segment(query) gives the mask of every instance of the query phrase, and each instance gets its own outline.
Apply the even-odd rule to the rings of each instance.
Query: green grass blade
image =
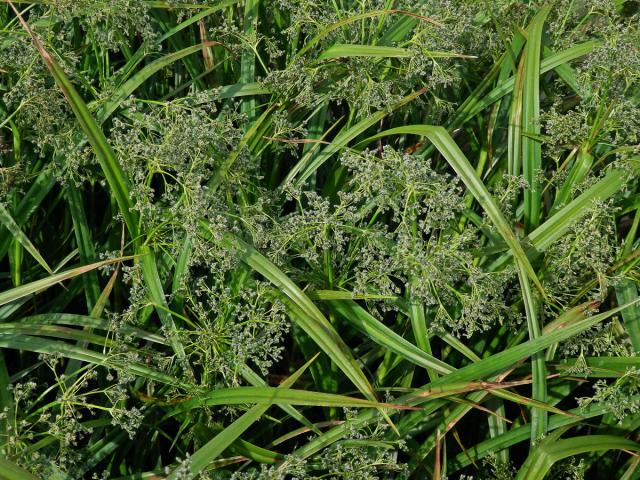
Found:
[[[499,437],[507,432],[506,412],[504,402],[497,399],[488,399],[487,407],[494,411],[497,415],[489,415],[487,418],[487,422],[489,429],[489,434],[491,438]],[[500,463],[507,464],[509,461],[509,449],[502,449],[494,452]]]
[[[179,385],[180,381],[176,378],[150,368],[142,364],[131,362],[124,357],[121,362],[117,357],[111,357],[107,355],[79,347],[75,345],[63,342],[26,335],[11,334],[9,335],[0,335],[0,347],[48,354],[59,354],[67,358],[73,359],[97,365],[102,365],[113,368],[123,368],[138,376],[162,383],[172,385]]]
[[[528,182],[528,186],[524,192],[524,211],[525,229],[527,233],[531,231],[538,226],[540,220],[541,202],[541,187],[539,178],[541,166],[541,142],[534,137],[540,136],[540,93],[539,93],[542,34],[544,23],[550,11],[551,6],[545,6],[539,10],[529,26],[527,40],[524,53],[524,75],[522,115],[522,129],[523,133],[522,142],[522,158],[524,179]]]
[[[0,204],[0,221],[14,238],[49,274],[53,273],[51,269],[39,252],[19,226],[4,205]]]
[[[119,106],[126,99],[141,85],[159,71],[179,60],[214,45],[219,45],[219,42],[207,42],[191,46],[176,52],[173,52],[155,60],[147,65],[135,74],[110,94],[107,101],[105,102],[96,114],[96,119],[98,124],[104,123]]]
[[[242,387],[218,389],[195,399],[183,402],[171,412],[169,416],[174,416],[196,408],[201,408],[206,406],[256,404],[264,405],[283,404],[306,406],[339,407],[364,408],[396,408],[393,404],[374,402],[368,400],[328,393],[303,390],[286,389],[264,386],[262,387]],[[398,408],[404,409],[407,407],[399,406]]]
[[[176,311],[182,311],[184,304],[184,299],[182,289],[185,275],[187,274],[189,256],[190,258],[192,251],[192,241],[190,236],[186,236],[181,247],[179,257],[178,257],[174,271],[171,289],[171,292],[174,299],[172,304],[176,306]]]
[[[424,305],[421,303],[411,299],[408,305],[408,314],[417,346],[428,355],[432,355],[431,345],[429,339],[429,333],[427,325],[427,319],[425,313]],[[427,372],[430,380],[433,381],[439,376],[434,368],[428,368]]]
[[[508,137],[508,172],[512,175],[520,175],[522,166],[522,107],[524,79],[524,61],[521,61],[518,68],[513,90],[511,108],[509,114]]]
[[[189,462],[189,471],[186,475],[177,469],[167,476],[165,480],[191,479],[200,473],[203,469],[220,455],[238,438],[269,409],[270,405],[255,405],[239,418],[199,449],[191,455]],[[314,360],[315,356],[277,387],[279,389],[287,389],[291,387]]]
[[[73,314],[65,313],[50,313],[23,317],[19,320],[21,324],[60,325],[65,325],[81,327],[87,327],[108,331],[112,329],[113,327],[110,321],[97,317]],[[124,333],[140,339],[161,345],[167,345],[167,341],[165,337],[126,324],[118,327]]]
[[[37,293],[46,289],[60,282],[83,274],[90,271],[100,268],[104,266],[133,258],[134,257],[120,257],[122,258],[111,259],[75,268],[35,281],[5,291],[0,293],[0,305],[4,305],[29,295]]]
[[[526,275],[525,270],[518,262],[519,279],[520,283],[522,296],[525,308],[529,338],[532,340],[540,337],[541,333],[540,325],[538,319],[538,309],[536,300],[531,290],[529,280]],[[532,397],[534,401],[543,402],[547,402],[546,375],[545,357],[543,352],[538,352],[532,356],[532,378],[533,382],[532,389]],[[547,412],[543,409],[537,408],[533,408],[531,416],[531,445],[534,446],[536,441],[545,435],[547,427]]]
[[[76,341],[83,345],[91,343],[96,345],[113,347],[115,343],[107,338],[79,329],[75,329],[59,326],[30,324],[12,323],[2,323],[0,326],[0,335],[14,335],[18,334],[36,336],[50,337]]]
[[[259,83],[236,83],[238,84],[227,85],[220,88],[218,98],[223,99],[233,98],[247,96],[265,94],[270,93],[268,89]]]
[[[638,360],[634,355],[629,357],[591,357],[571,358],[563,359],[558,363],[551,366],[560,372],[565,372],[570,371],[577,361],[584,361],[584,363],[591,371],[589,378],[617,378],[621,377],[632,367],[637,366]]]
[[[176,326],[168,306],[161,282],[154,253],[146,244],[138,249],[141,256],[140,260],[145,281],[146,286],[149,292],[151,299],[154,303],[158,315],[164,327],[168,330],[170,341],[172,348],[179,358],[184,361],[186,358],[185,350],[182,344],[175,334],[176,330]],[[188,369],[188,365],[185,361],[183,366]]]
[[[96,253],[93,244],[82,197],[78,189],[73,185],[68,185],[66,192],[67,199],[73,223],[73,227],[79,254],[82,263],[88,264],[96,260]],[[87,311],[91,312],[100,297],[100,289],[97,272],[89,272],[83,278],[85,286],[85,294],[87,306]]]
[[[411,56],[410,51],[404,48],[380,46],[349,44],[334,44],[319,55],[318,60],[322,60],[345,57],[376,57],[405,58]]]
[[[10,383],[10,379],[4,354],[1,350],[0,353],[0,410],[6,413],[0,420],[0,451],[3,451],[4,446],[8,441],[12,429],[15,424],[15,411],[13,395],[9,387]]]
[[[366,335],[378,344],[413,363],[426,369],[432,369],[440,373],[447,374],[454,370],[452,367],[438,359],[429,353],[424,351],[406,340],[389,328],[384,325],[356,303],[355,301],[335,300],[330,302],[333,309],[352,326]]]
[[[63,92],[95,152],[108,183],[119,207],[120,212],[131,235],[136,242],[138,241],[138,227],[137,220],[129,194],[130,189],[129,184],[104,134],[90,113],[88,108],[62,69],[47,51],[17,10],[12,6],[13,10],[28,33],[59,87]],[[142,263],[146,284],[159,316],[164,326],[171,332],[175,331],[175,325],[171,316],[168,312],[168,308],[158,273],[154,255],[150,248],[143,246],[139,250],[143,256]],[[184,349],[175,336],[172,336],[172,346],[177,355],[183,360],[185,356]]]
[[[338,300],[397,300],[398,296],[389,295],[371,294],[367,293],[363,294],[355,293],[347,291],[329,290],[311,290],[306,292],[308,297],[313,300],[327,301]]]
[[[621,312],[625,328],[629,336],[634,351],[640,355],[640,307],[636,304]],[[615,292],[619,304],[623,305],[638,300],[638,291],[636,283],[630,279],[623,279],[615,285]]]

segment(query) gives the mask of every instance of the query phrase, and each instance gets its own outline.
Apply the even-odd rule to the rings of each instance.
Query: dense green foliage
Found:
[[[0,3],[0,479],[148,478],[301,479],[639,479],[640,471],[640,308],[638,304],[640,197],[640,2],[633,0],[484,0],[29,0]]]

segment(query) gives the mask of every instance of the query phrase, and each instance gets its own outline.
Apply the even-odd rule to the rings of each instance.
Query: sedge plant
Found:
[[[640,2],[633,0],[270,0],[0,0],[0,478],[12,479],[481,479],[486,480],[640,478],[640,265],[638,164],[640,160]]]

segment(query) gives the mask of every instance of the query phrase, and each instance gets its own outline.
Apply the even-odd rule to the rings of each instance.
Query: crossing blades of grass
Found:
[[[565,205],[571,198],[572,189],[583,181],[587,176],[591,170],[594,160],[593,156],[585,147],[580,147],[576,156],[576,158],[570,170],[567,178],[558,192],[552,208],[552,214],[562,205]]]
[[[366,12],[349,16],[334,23],[330,24],[325,27],[305,44],[294,56],[293,61],[297,60],[321,41],[325,37],[332,32],[344,26],[364,20],[362,19],[377,17],[392,14],[397,14],[404,15],[408,19],[407,26],[419,20],[425,21],[433,24],[440,25],[438,22],[430,18],[414,14],[400,10],[388,10],[378,10]],[[400,34],[398,39],[409,31],[405,24],[398,31]],[[382,44],[387,44],[387,41]]]
[[[314,157],[312,161],[307,165],[305,157],[292,168],[282,184],[285,185],[295,180],[294,185],[299,186],[327,160],[333,155],[342,149],[346,147],[348,143],[390,114],[391,111],[396,110],[410,102],[422,94],[425,90],[421,90],[408,95],[388,109],[379,111],[353,125],[352,127],[344,129],[336,135],[333,141]]]
[[[469,447],[463,452],[450,459],[449,468],[450,473],[455,473],[461,468],[468,465],[473,461],[478,461],[497,450],[507,448],[530,438],[530,433],[531,425],[528,424],[513,428],[504,434]],[[553,431],[557,429],[578,423],[582,419],[590,419],[606,414],[608,406],[603,405],[592,404],[583,409],[579,408],[568,411],[580,416],[570,417],[559,415],[554,415],[549,418],[549,430]]]
[[[28,471],[9,461],[0,457],[0,477],[7,480],[39,480],[39,478],[32,474]]]
[[[422,387],[423,392],[433,388],[483,378],[488,378],[493,374],[502,371],[556,343],[572,337],[596,325],[636,303],[631,303],[590,317],[583,311],[579,320],[565,327],[543,334],[539,337],[502,351],[473,364],[464,367],[438,379]],[[306,458],[340,439],[347,434],[347,429],[343,424],[333,428],[322,435],[296,450],[294,454],[299,457]],[[414,393],[405,395],[394,400],[395,404],[402,405],[406,404],[415,405],[421,404],[423,399]],[[354,424],[362,428],[376,419],[376,412],[368,411],[360,414]],[[425,416],[442,406],[435,402],[424,409]],[[562,324],[564,315],[576,316],[576,312],[572,310],[559,317],[558,321]]]
[[[221,432],[190,456],[188,467],[188,473],[186,474],[179,468],[175,469],[165,480],[191,479],[198,475],[204,468],[218,457],[223,452],[270,408],[270,404],[263,405],[255,405]],[[307,362],[297,371],[279,385],[277,389],[289,389],[299,378],[315,359],[315,357]]]
[[[17,242],[44,268],[47,273],[52,274],[53,272],[39,252],[32,243],[13,218],[8,210],[0,203],[0,221],[10,233]]]
[[[371,338],[375,342],[387,349],[401,356],[409,361],[426,369],[432,369],[444,374],[450,373],[454,369],[435,357],[419,348],[406,340],[376,319],[354,301],[340,300],[335,300],[330,302],[333,309],[352,326]]]
[[[211,46],[222,45],[218,42],[211,41],[191,46],[176,52],[173,52],[155,60],[145,66],[132,76],[120,86],[112,92],[96,114],[96,119],[98,124],[103,124],[121,104],[128,97],[141,85],[159,71],[177,61]]]
[[[304,415],[291,405],[287,404],[275,404],[286,413],[298,421],[310,431],[312,431],[317,434],[321,433]],[[264,387],[268,385],[261,377],[246,365],[244,365],[240,368],[240,372],[244,379],[251,385],[255,387]]]
[[[590,41],[578,44],[563,51],[552,55],[544,59],[540,63],[540,74],[546,73],[561,65],[572,61],[589,54],[600,44],[596,41]],[[515,79],[516,78],[512,77],[493,89],[485,96],[467,108],[467,113],[466,120],[469,120],[499,99],[513,91]]]
[[[83,274],[105,266],[111,264],[131,259],[135,257],[127,256],[103,261],[75,268],[59,273],[50,276],[36,281],[27,283],[9,290],[0,293],[0,305],[4,305],[29,295],[37,293],[63,281]]]
[[[528,258],[534,258],[559,239],[588,212],[595,202],[606,200],[619,191],[624,182],[627,175],[624,171],[612,169],[603,178],[586,190],[575,199],[563,207],[527,236],[523,242],[530,245],[527,251]],[[490,269],[499,268],[510,260],[511,252],[509,252],[498,259],[491,265]]]

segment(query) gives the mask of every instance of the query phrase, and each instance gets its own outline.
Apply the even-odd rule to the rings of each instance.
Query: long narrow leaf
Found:
[[[541,164],[541,143],[535,137],[540,135],[540,96],[539,92],[542,31],[544,23],[550,11],[551,6],[545,6],[539,10],[529,26],[524,55],[524,80],[522,108],[522,126],[523,132],[522,145],[523,153],[522,157],[524,178],[529,184],[524,193],[524,209],[525,228],[528,233],[538,226],[540,218],[541,200],[541,188],[539,179]]]
[[[97,125],[85,103],[61,67],[46,50],[41,42],[11,2],[11,6],[23,27],[31,37],[33,42],[58,86],[62,91],[95,152],[106,178],[119,206],[120,213],[133,237],[137,237],[137,222],[129,194],[130,189],[129,184],[104,134]]]
[[[425,352],[416,346],[409,342],[381,323],[355,302],[342,300],[343,301],[332,301],[331,304],[335,311],[356,328],[368,336],[375,342],[408,360],[426,369],[433,369],[444,374],[452,373],[453,368],[430,354]]]
[[[176,52],[173,52],[155,60],[147,65],[130,78],[110,94],[107,100],[96,114],[98,124],[104,123],[126,98],[127,98],[141,85],[156,73],[164,68],[185,57],[209,47],[221,44],[218,42],[205,42],[200,44],[191,46]]]
[[[62,281],[81,275],[85,273],[102,267],[107,265],[134,258],[135,257],[124,257],[102,261],[68,270],[64,272],[52,275],[43,279],[28,283],[0,293],[0,306],[27,296],[44,290]]]
[[[20,228],[7,209],[0,203],[0,221],[20,245],[27,250],[32,257],[51,275],[53,272],[47,263],[29,239]]]

